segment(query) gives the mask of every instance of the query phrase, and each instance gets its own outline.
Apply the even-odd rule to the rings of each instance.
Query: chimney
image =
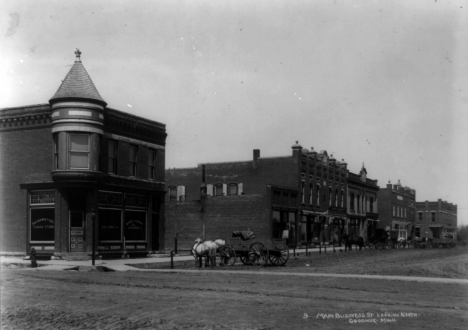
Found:
[[[392,190],[392,185],[390,180],[389,180],[387,185],[387,189]]]
[[[253,152],[253,160],[256,161],[257,161],[258,158],[260,158],[260,150],[258,149],[254,149]]]
[[[294,158],[295,157],[299,157],[299,154],[300,156],[302,150],[302,146],[301,145],[300,146],[298,141],[296,141],[296,144],[291,147],[293,150],[292,154]]]

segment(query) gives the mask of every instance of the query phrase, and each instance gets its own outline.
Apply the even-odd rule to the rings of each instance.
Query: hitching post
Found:
[[[92,222],[92,260],[92,264],[94,267],[95,263],[95,246],[96,228],[96,224],[95,226],[96,220],[95,207],[92,207],[92,214],[91,218]]]
[[[175,247],[174,251],[175,249],[175,254],[179,253],[178,252],[178,233],[176,233],[175,240]]]
[[[31,264],[31,268],[37,268],[36,251],[34,247],[31,248],[30,256]]]

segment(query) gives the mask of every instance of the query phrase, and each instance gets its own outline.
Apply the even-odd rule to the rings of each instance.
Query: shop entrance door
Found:
[[[84,217],[84,212],[78,211],[70,211],[70,252],[85,252],[85,237],[86,231]]]

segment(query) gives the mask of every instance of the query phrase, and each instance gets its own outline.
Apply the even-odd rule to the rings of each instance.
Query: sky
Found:
[[[290,155],[296,140],[305,148],[326,151],[347,162],[350,171],[357,173],[364,162],[370,179],[376,179],[382,188],[389,181],[416,189],[416,201],[441,199],[458,205],[458,223],[468,224],[468,3],[464,1],[423,0],[363,1],[240,1],[5,1],[0,2],[0,108],[45,103],[53,96],[74,62],[76,48],[80,48],[82,62],[104,100],[113,108],[167,124],[166,168],[196,167],[198,163],[251,160],[253,149],[260,149],[263,157]]]

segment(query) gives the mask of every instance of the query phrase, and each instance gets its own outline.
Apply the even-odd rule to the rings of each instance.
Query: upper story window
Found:
[[[320,185],[318,185],[316,186],[317,196],[316,194],[317,200],[317,204],[315,205],[320,206]]]
[[[436,221],[436,213],[435,212],[431,212],[431,221],[434,222]]]
[[[155,166],[156,156],[156,152],[157,151],[149,149],[151,150],[148,150],[148,177],[150,180],[154,180],[155,178]]]
[[[335,189],[335,206],[338,207],[338,198],[339,196],[338,191],[339,190]]]
[[[370,213],[374,213],[374,207],[373,209],[374,204],[374,200],[373,197],[370,197],[369,207],[369,211]]]
[[[341,190],[341,207],[344,207],[344,199],[345,193],[344,195],[344,190]]]
[[[357,201],[357,211],[360,212],[360,209],[361,197],[358,193],[356,197]]]
[[[304,204],[305,202],[305,183],[303,180],[301,183],[301,203]]]
[[[179,201],[185,201],[186,199],[185,190],[185,186],[170,186],[168,187],[169,195],[169,201],[174,201],[172,202]]]
[[[129,168],[130,176],[136,177],[137,171],[137,159],[138,147],[134,145],[130,145],[129,154]]]
[[[108,173],[117,174],[117,141],[109,140],[108,143]]]
[[[214,195],[217,196],[222,196],[226,194],[226,185],[224,184],[219,183],[215,185],[214,186]]]
[[[178,186],[177,189],[177,200],[180,201],[185,201],[186,197],[185,192],[185,186]]]
[[[392,207],[392,215],[395,216],[396,215],[395,208],[395,204],[393,204]]]
[[[235,183],[231,183],[230,185],[229,183],[228,190],[228,195],[238,195],[238,185]]]
[[[332,206],[332,190],[333,189],[329,188],[329,206]]]
[[[89,140],[89,134],[81,134],[71,133],[69,136],[70,140],[69,149],[69,169],[89,169],[89,155],[90,151]]]
[[[207,186],[207,196],[213,196],[213,186],[214,185],[210,184],[205,185]]]
[[[54,140],[54,170],[60,169],[59,168],[58,154],[59,150],[59,143],[58,134],[54,134],[53,138]]]
[[[170,186],[169,188],[168,186],[169,194],[169,200],[172,201],[177,201],[177,187],[175,186]]]
[[[355,210],[354,201],[354,193],[351,193],[350,196],[350,210],[354,211]]]
[[[313,187],[312,183],[310,183],[309,188],[309,204],[312,205],[313,203]]]

